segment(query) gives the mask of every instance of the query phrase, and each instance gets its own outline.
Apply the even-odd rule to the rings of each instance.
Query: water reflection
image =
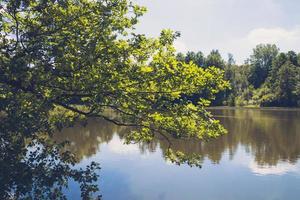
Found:
[[[63,131],[54,133],[53,138],[58,142],[68,141],[71,143],[64,149],[70,151],[76,155],[78,162],[84,158],[88,158],[99,152],[101,144],[108,144],[116,151],[122,152],[133,151],[129,149],[133,148],[140,151],[138,153],[144,153],[148,151],[154,152],[157,148],[158,142],[154,141],[150,143],[141,143],[133,145],[125,145],[123,140],[127,134],[131,131],[130,128],[118,126],[104,120],[98,118],[94,118],[88,120],[87,124],[83,125],[81,124],[77,124],[73,127],[63,129]],[[113,140],[114,135],[118,135],[121,140]]]
[[[214,112],[216,116],[218,116],[224,125],[231,133],[225,138],[222,140],[229,140],[223,143],[226,148],[236,147],[238,144],[242,144],[254,157],[258,165],[276,165],[280,161],[287,161],[294,164],[299,159],[300,151],[300,126],[299,122],[300,116],[300,112],[291,110],[270,110],[266,109],[262,110],[246,109],[237,110],[229,109],[225,109],[223,110],[215,110]]]
[[[91,195],[98,191],[98,185],[94,184],[98,176],[96,172],[99,168],[97,164],[93,162],[88,165],[86,169],[76,169],[73,167],[76,161],[73,156],[73,155],[66,151],[61,150],[65,143],[58,144],[49,138],[47,134],[38,134],[31,137],[25,137],[21,134],[16,134],[4,132],[0,132],[0,199],[8,200],[21,199],[65,199],[66,197],[64,193],[70,180],[80,185],[79,194],[83,199],[90,199]],[[94,195],[96,200],[101,197]]]
[[[71,145],[67,148],[77,155],[79,167],[93,161],[101,163],[100,183],[101,193],[104,200],[154,200],[158,199],[165,200],[199,199],[214,200],[218,199],[227,200],[239,200],[291,199],[298,199],[300,192],[299,188],[300,182],[300,140],[299,123],[300,111],[236,109],[214,109],[213,112],[229,131],[229,134],[208,142],[201,142],[194,140],[183,141],[170,138],[173,149],[181,151],[189,155],[196,153],[200,155],[202,160],[202,168],[191,168],[185,165],[179,167],[167,161],[164,156],[167,150],[168,144],[164,139],[156,140],[149,144],[144,143],[140,144],[123,145],[124,138],[130,130],[123,127],[118,127],[98,119],[90,119],[86,127],[78,124],[74,127],[65,129],[61,132],[55,133],[54,138],[58,141],[71,140]],[[77,193],[70,185],[71,191],[66,195],[72,199],[76,199]]]
[[[229,134],[208,142],[200,142],[197,140],[178,140],[170,138],[173,150],[178,150],[188,154],[196,153],[202,156],[203,161],[206,157],[215,164],[219,163],[225,153],[228,152],[230,159],[233,159],[240,144],[245,151],[253,156],[257,168],[261,168],[275,166],[283,162],[287,162],[292,165],[296,163],[299,158],[300,152],[300,131],[300,126],[299,122],[300,116],[300,111],[278,110],[265,110],[243,109],[215,109],[211,110],[227,129]],[[130,130],[124,127],[119,127],[105,121],[97,119],[90,119],[87,126],[83,126],[78,124],[74,127],[65,129],[61,132],[57,132],[54,136],[55,140],[60,141],[68,140],[72,143],[68,148],[76,155],[79,160],[90,157],[100,151],[101,144],[110,142],[117,148],[126,150],[126,146],[113,140],[113,135],[116,134],[122,139]],[[138,144],[135,146],[142,154],[148,151],[153,152],[159,148],[165,155],[168,145],[164,139],[156,140],[149,144]]]

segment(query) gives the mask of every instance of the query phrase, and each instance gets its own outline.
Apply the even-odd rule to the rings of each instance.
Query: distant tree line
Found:
[[[190,51],[185,54],[179,53],[177,55],[177,59],[188,63],[193,62],[198,66],[204,68],[211,66],[215,66],[224,70],[224,78],[230,82],[231,88],[218,93],[212,104],[214,106],[224,105],[233,106],[268,106],[291,107],[300,107],[300,54],[293,51],[290,51],[286,53],[280,51],[276,45],[268,44],[259,44],[253,50],[252,55],[241,65],[236,64],[232,54],[228,54],[228,58],[227,61],[224,60],[218,50],[212,50],[209,55],[205,56],[201,51],[197,52]],[[188,98],[195,102],[198,97],[206,94],[196,94]]]

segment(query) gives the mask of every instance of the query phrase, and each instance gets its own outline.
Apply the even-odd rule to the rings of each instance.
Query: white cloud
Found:
[[[113,139],[107,144],[108,149],[112,152],[118,154],[124,155],[125,154],[139,154],[139,149],[138,145],[131,144],[127,145],[124,144],[124,140],[123,142],[117,135],[114,135]]]
[[[300,174],[300,160],[295,163],[292,163],[288,161],[282,161],[284,160],[279,161],[276,165],[271,165],[266,163],[264,164],[258,164],[257,162],[251,153],[246,153],[244,148],[241,146],[239,146],[233,160],[231,162],[239,166],[242,166],[249,169],[251,173],[252,173],[259,176],[272,175],[283,175],[289,173],[293,173]]]
[[[275,44],[279,47],[281,51],[286,52],[292,50],[300,53],[300,26],[296,26],[290,29],[286,29],[281,27],[269,28],[256,28],[251,30],[243,36],[238,38],[233,38],[220,44],[220,48],[221,52],[229,52],[233,53],[238,64],[243,64],[244,60],[248,58],[252,52],[252,50],[256,45],[261,44],[265,44],[269,43],[271,44]]]
[[[278,45],[283,47],[284,48],[288,47],[289,48],[299,49],[300,39],[300,28],[299,26],[293,29],[285,29],[280,27],[272,28],[260,28],[252,30],[248,35],[247,38],[251,44],[265,43],[269,43],[278,44]]]
[[[253,161],[251,161],[249,165],[249,167],[254,174],[259,175],[282,175],[288,173],[294,172],[296,173],[300,173],[300,166],[296,164],[284,163],[279,163],[275,166],[261,166],[257,165],[257,163]]]

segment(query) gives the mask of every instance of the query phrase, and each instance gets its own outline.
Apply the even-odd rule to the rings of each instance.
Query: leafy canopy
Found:
[[[226,88],[228,84],[223,78],[223,70],[213,67],[203,69],[192,63],[181,62],[176,59],[176,51],[172,42],[180,35],[170,30],[163,30],[158,38],[150,38],[134,32],[139,17],[147,10],[126,0],[53,0],[49,1],[41,0],[4,0],[1,4],[0,45],[1,49],[0,62],[0,109],[4,114],[4,122],[9,123],[15,122],[17,127],[12,130],[11,126],[6,126],[3,132],[19,132],[30,135],[43,131],[48,131],[71,122],[78,118],[99,117],[119,125],[131,126],[135,129],[127,136],[128,142],[137,141],[149,141],[156,137],[160,137],[168,140],[169,137],[182,138],[194,138],[205,139],[219,136],[225,132],[224,128],[205,110],[216,93]],[[197,104],[192,103],[185,97],[196,93],[204,93]],[[187,161],[180,153],[174,153],[171,157],[176,163],[176,159]],[[105,114],[108,109],[115,111],[117,118]]]

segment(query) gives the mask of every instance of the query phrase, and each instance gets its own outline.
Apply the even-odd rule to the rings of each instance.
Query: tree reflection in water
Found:
[[[34,134],[26,136],[15,130],[13,130],[15,126],[8,126],[9,123],[3,119],[1,124],[0,139],[0,181],[1,185],[0,190],[0,199],[65,199],[64,190],[68,187],[68,182],[72,179],[80,185],[81,193],[81,197],[84,199],[89,199],[92,193],[98,191],[98,187],[95,183],[98,176],[96,172],[99,168],[99,164],[92,163],[84,169],[75,169],[74,166],[76,159],[70,152],[62,150],[66,143],[56,143],[46,134]],[[98,195],[96,199],[101,198]]]
[[[64,189],[68,186],[68,181],[72,179],[80,184],[82,198],[87,198],[94,192],[98,190],[96,183],[97,177],[96,172],[99,168],[98,164],[92,163],[85,170],[81,169],[75,169],[73,165],[86,157],[90,157],[98,152],[101,144],[111,142],[115,133],[123,140],[130,131],[127,127],[116,126],[108,122],[97,119],[89,119],[86,126],[77,123],[74,127],[64,129],[60,132],[55,132],[51,138],[44,134],[19,134],[21,130],[14,127],[22,127],[21,124],[14,125],[13,123],[22,123],[19,121],[7,122],[2,118],[0,133],[0,180],[1,184],[0,193],[1,199],[23,199],[27,198],[44,199],[64,199]],[[198,140],[178,140],[173,138],[169,138],[172,144],[173,151],[180,151],[188,155],[198,155],[201,162],[206,158],[210,159],[213,163],[219,163],[225,152],[229,152],[232,160],[240,144],[243,145],[247,151],[255,157],[255,162],[260,166],[276,166],[279,162],[284,161],[294,164],[299,158],[300,152],[300,129],[299,119],[300,115],[300,111],[264,110],[238,109],[216,109],[212,111],[215,115],[229,131],[229,134],[208,142],[201,142]],[[141,153],[149,151],[153,152],[160,148],[167,159],[169,144],[164,138],[158,138],[150,143],[143,143],[137,144]],[[32,121],[30,130],[42,132],[43,130],[33,128],[38,121]],[[64,144],[67,139],[69,144]]]
[[[240,109],[216,109],[212,111],[229,132],[229,134],[208,142],[201,142],[198,140],[177,140],[173,138],[169,138],[172,144],[173,151],[180,151],[188,155],[198,155],[202,161],[206,158],[210,159],[214,163],[219,163],[225,152],[228,151],[232,160],[239,145],[243,145],[247,151],[255,156],[255,162],[261,166],[275,166],[281,161],[286,161],[292,163],[296,163],[300,155],[300,131],[300,126],[299,121],[300,115],[300,111],[266,110]],[[58,141],[63,141],[66,139],[70,141],[70,145],[67,149],[74,153],[80,160],[85,157],[89,157],[95,154],[99,151],[99,146],[103,143],[107,143],[113,139],[113,134],[117,133],[122,140],[130,130],[124,127],[118,127],[105,121],[94,119],[90,119],[85,127],[77,125],[73,128],[67,128],[62,131],[54,134],[54,139]],[[146,150],[153,151],[160,147],[165,157],[169,146],[168,142],[164,138],[160,138],[150,143],[146,143],[138,144],[141,153],[146,152]]]

